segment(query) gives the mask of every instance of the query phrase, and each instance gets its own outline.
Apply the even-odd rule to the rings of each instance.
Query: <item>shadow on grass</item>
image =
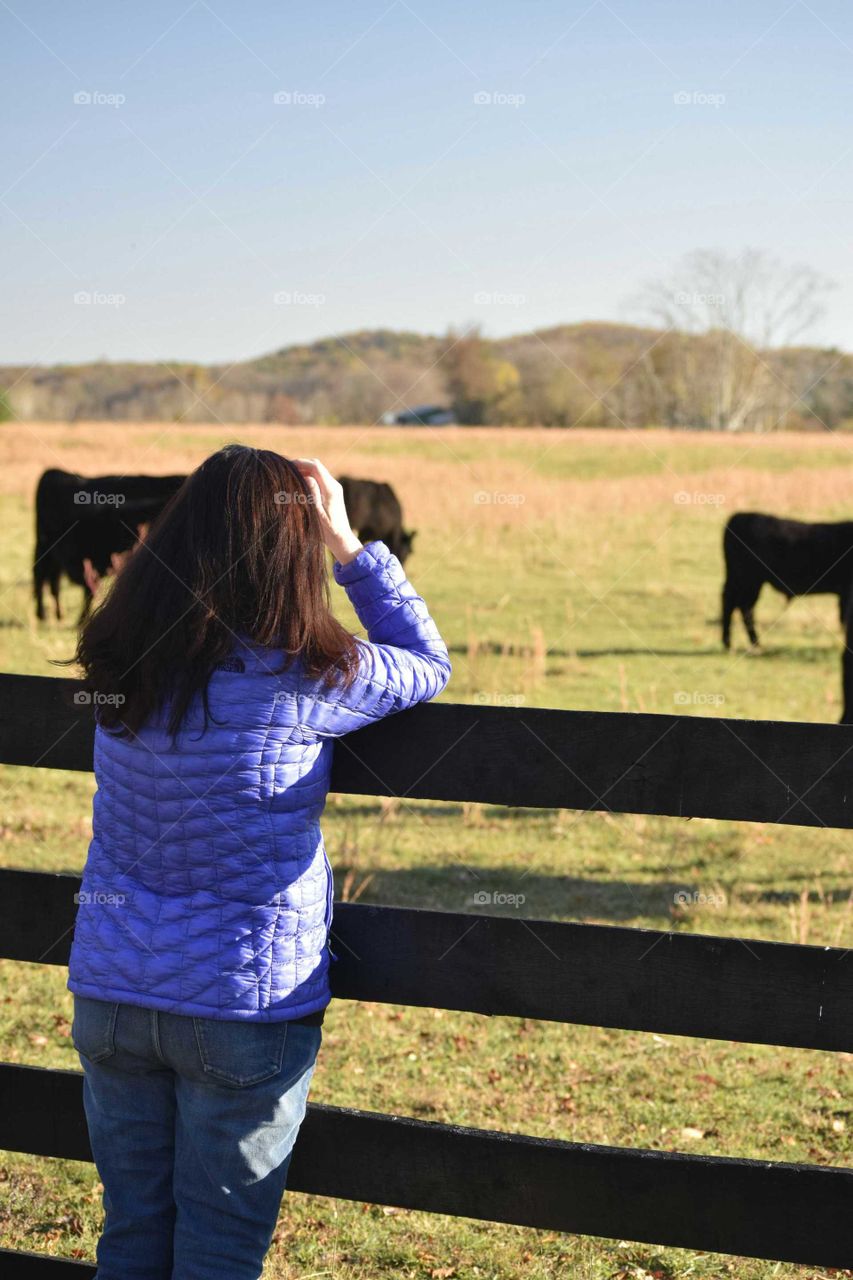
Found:
[[[623,922],[644,919],[666,924],[698,890],[697,884],[667,879],[655,881],[608,880],[518,872],[502,867],[440,866],[374,870],[359,866],[346,896],[363,904],[404,907],[527,918],[562,920],[607,920]],[[348,878],[349,867],[335,867],[338,898]]]
[[[803,895],[801,891],[793,890],[774,890],[770,889],[759,893],[741,892],[738,897],[745,903],[756,902],[779,904],[790,904],[799,903]],[[834,904],[847,903],[853,895],[853,891],[848,887],[828,890],[823,894],[813,889],[807,892],[807,899],[810,904],[823,904],[831,901]]]
[[[576,659],[590,659],[612,657],[635,657],[640,656],[677,658],[726,657],[727,651],[720,644],[712,647],[663,648],[652,645],[645,647],[615,647],[566,649],[562,648],[547,648],[546,657]],[[827,655],[840,656],[842,645],[840,636],[838,645],[812,645],[799,648],[795,647],[751,648],[734,646],[729,655],[733,657],[747,656],[751,659],[783,659],[798,662],[811,662],[824,661]],[[507,645],[491,641],[483,641],[476,644],[477,652],[493,656],[516,657],[530,657],[530,645]],[[450,654],[466,655],[470,652],[468,646],[457,644],[448,646]]]

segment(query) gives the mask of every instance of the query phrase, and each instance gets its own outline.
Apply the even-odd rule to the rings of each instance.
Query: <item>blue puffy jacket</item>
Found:
[[[96,729],[93,835],[83,876],[67,985],[80,995],[225,1020],[268,1021],[300,1017],[324,1008],[330,999],[328,935],[332,917],[333,880],[319,825],[329,786],[334,738],[439,694],[451,675],[447,647],[397,559],[382,542],[371,542],[347,565],[334,564],[334,577],[344,586],[369,639],[359,642],[359,674],[350,689],[327,688],[297,665],[278,675],[282,655],[240,638],[207,687],[211,719],[205,732],[200,698],[192,705],[174,744],[166,730],[166,707],[134,739]]]

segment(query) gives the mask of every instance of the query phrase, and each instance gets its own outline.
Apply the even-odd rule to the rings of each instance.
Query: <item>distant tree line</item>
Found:
[[[13,389],[0,399],[0,414],[25,419],[264,423],[372,423],[389,413],[428,403],[449,404],[462,424],[631,427],[657,426],[735,431],[832,430],[853,425],[853,356],[834,348],[798,345],[823,310],[829,284],[807,267],[788,267],[755,250],[732,256],[704,250],[687,256],[670,278],[653,281],[632,302],[639,323],[593,323],[564,325],[501,339],[488,339],[475,327],[451,331],[442,337],[386,330],[364,331],[299,345],[230,366],[206,366],[175,361],[156,364],[106,363],[0,370],[0,386]]]
[[[566,327],[489,343],[477,330],[449,334],[441,355],[448,393],[461,422],[547,425],[663,426],[736,431],[811,427],[833,429],[853,419],[853,358],[839,351],[793,345],[821,316],[829,283],[806,266],[788,267],[762,252],[748,250],[735,256],[705,250],[689,255],[670,278],[648,283],[633,305],[648,318],[648,328],[602,325]]]

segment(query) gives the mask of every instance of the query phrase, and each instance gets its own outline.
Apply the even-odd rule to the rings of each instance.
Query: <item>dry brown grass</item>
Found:
[[[673,503],[676,492],[722,495],[727,511],[743,505],[789,508],[807,518],[850,504],[850,484],[845,469],[827,466],[833,453],[853,455],[853,439],[803,434],[737,437],[658,430],[625,433],[591,429],[562,432],[540,429],[451,428],[301,427],[81,423],[75,424],[37,423],[9,424],[2,429],[0,493],[31,494],[42,470],[53,466],[93,476],[108,471],[163,473],[190,470],[220,445],[232,439],[295,456],[320,456],[334,472],[385,478],[406,495],[406,509],[412,523],[446,521],[454,525],[474,507],[477,493],[523,495],[518,507],[501,500],[483,504],[477,519],[496,528],[511,522],[521,506],[527,523],[539,507],[560,524],[588,511],[638,512]],[[634,454],[643,469],[632,475],[609,475],[613,453]],[[582,474],[572,475],[574,461]]]

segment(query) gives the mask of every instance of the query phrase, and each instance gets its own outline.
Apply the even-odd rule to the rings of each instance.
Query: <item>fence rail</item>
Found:
[[[841,828],[853,828],[853,725],[752,721],[688,716],[590,712],[428,704],[354,732],[338,742],[332,778],[333,790],[343,793],[488,803],[504,806],[563,808]],[[83,686],[71,679],[0,674],[0,704],[5,709],[0,729],[0,763],[90,772],[92,765],[93,729],[91,709],[74,703]]]
[[[828,1266],[843,1266],[843,1232],[849,1232],[853,1171],[571,1143],[467,1128],[312,1104],[300,1133],[288,1180],[291,1190],[546,1229],[622,1238],[752,1256],[782,1256],[785,1260]],[[0,1144],[7,1149],[80,1160],[91,1160],[82,1105],[81,1073],[7,1065],[0,1067]]]
[[[339,903],[335,909],[333,996],[344,998],[825,1050],[853,1050],[853,957],[843,950],[755,940]],[[311,1105],[295,1152],[288,1185],[294,1190],[514,1224],[831,1267],[853,1266],[853,1170],[569,1143]],[[416,709],[351,735],[336,750],[332,786],[342,792],[543,807],[560,807],[845,827],[853,823],[853,727],[639,715],[483,708],[440,704]],[[73,700],[83,687],[70,680],[0,675],[0,763],[90,771],[93,737],[90,707]],[[0,1148],[44,1156],[90,1160],[79,1073],[0,1063]],[[67,963],[79,876],[0,870],[0,958],[61,965]],[[0,1250],[3,1274],[14,1280],[92,1276],[90,1265]]]
[[[332,936],[338,962],[331,967],[334,997],[634,1030],[826,1050],[853,1051],[853,964],[842,949],[639,929],[337,903]],[[0,958],[62,965],[67,964],[80,877],[0,869]]]

